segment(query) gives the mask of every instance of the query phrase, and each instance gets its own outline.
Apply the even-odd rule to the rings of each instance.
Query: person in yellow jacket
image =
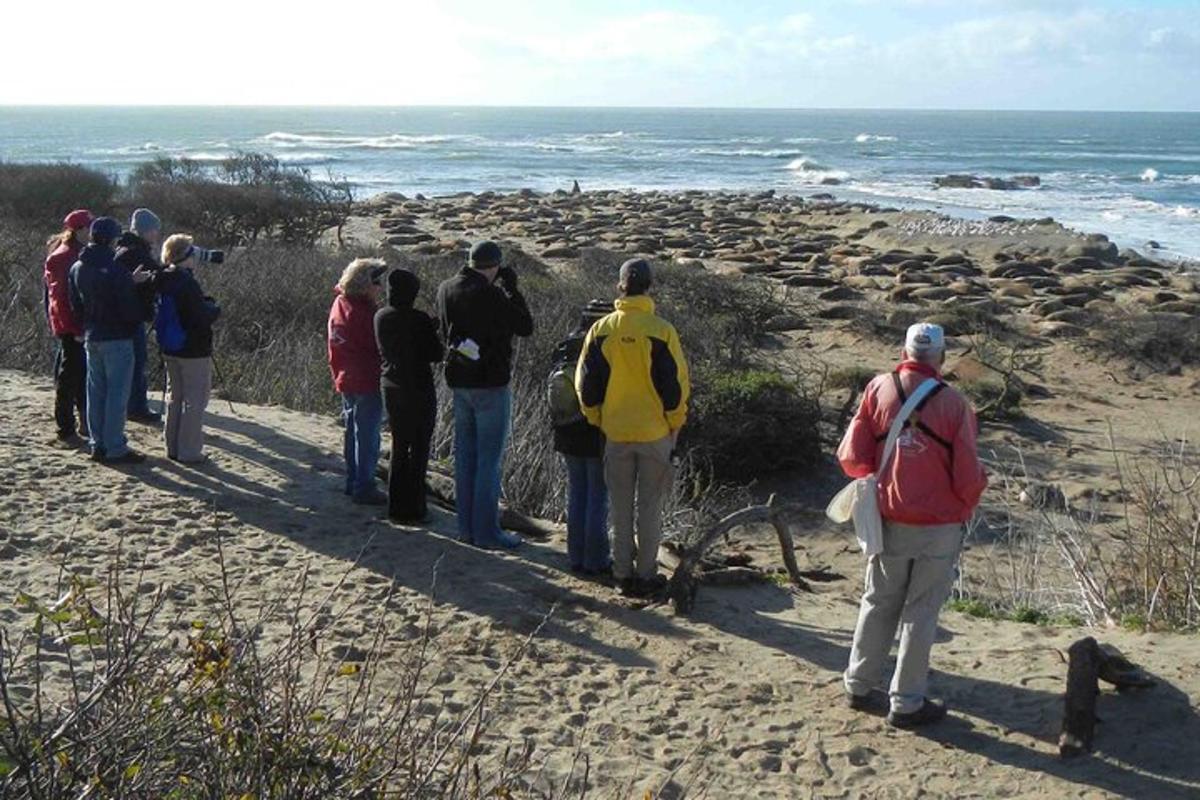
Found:
[[[675,327],[656,315],[653,300],[647,295],[652,284],[651,266],[643,259],[632,259],[621,265],[615,311],[593,324],[587,335],[576,369],[576,386],[582,410],[589,422],[602,430],[606,438],[604,473],[610,496],[613,531],[613,575],[625,595],[649,594],[665,584],[657,569],[657,554],[661,538],[663,505],[674,478],[672,458],[678,435],[686,420],[690,388],[688,370]]]

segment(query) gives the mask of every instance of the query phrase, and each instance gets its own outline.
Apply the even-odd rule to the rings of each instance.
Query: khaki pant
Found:
[[[898,713],[910,713],[922,707],[926,695],[930,653],[935,638],[939,612],[949,594],[955,578],[964,532],[962,524],[914,526],[884,521],[884,553],[869,558],[860,610],[848,667],[844,676],[846,691],[863,696],[880,683],[885,660],[898,631],[900,639],[896,668],[890,686],[891,709]]]
[[[184,358],[165,356],[167,376],[167,402],[164,435],[168,457],[184,462],[193,462],[202,459],[203,441],[203,418],[210,395],[212,375],[212,361],[211,357],[197,358]]]
[[[654,442],[640,443],[607,442],[604,456],[604,475],[609,492],[613,533],[613,576],[619,580],[632,577],[635,569],[638,577],[649,580],[657,574],[657,555],[661,539],[663,506],[675,475],[670,460],[673,440],[669,436]],[[636,549],[635,544],[635,517],[636,521]]]

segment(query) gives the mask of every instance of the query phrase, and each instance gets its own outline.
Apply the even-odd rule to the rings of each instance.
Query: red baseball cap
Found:
[[[89,228],[94,220],[93,214],[89,211],[85,209],[79,209],[72,212],[65,217],[64,222],[65,227],[71,230],[77,230],[83,228]]]

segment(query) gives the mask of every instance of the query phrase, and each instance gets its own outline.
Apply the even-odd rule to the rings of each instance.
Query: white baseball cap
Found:
[[[940,325],[924,322],[911,325],[907,330],[905,344],[905,350],[911,356],[916,357],[928,354],[943,352],[945,345],[945,338],[943,329]]]

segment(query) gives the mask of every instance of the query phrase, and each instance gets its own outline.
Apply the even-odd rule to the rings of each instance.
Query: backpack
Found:
[[[181,351],[186,345],[186,333],[179,315],[174,294],[164,293],[160,297],[155,320],[155,331],[160,350],[169,353]]]
[[[556,429],[585,420],[580,404],[574,381],[575,363],[569,356],[570,348],[560,348],[556,365],[547,378],[547,398],[552,424]]]

